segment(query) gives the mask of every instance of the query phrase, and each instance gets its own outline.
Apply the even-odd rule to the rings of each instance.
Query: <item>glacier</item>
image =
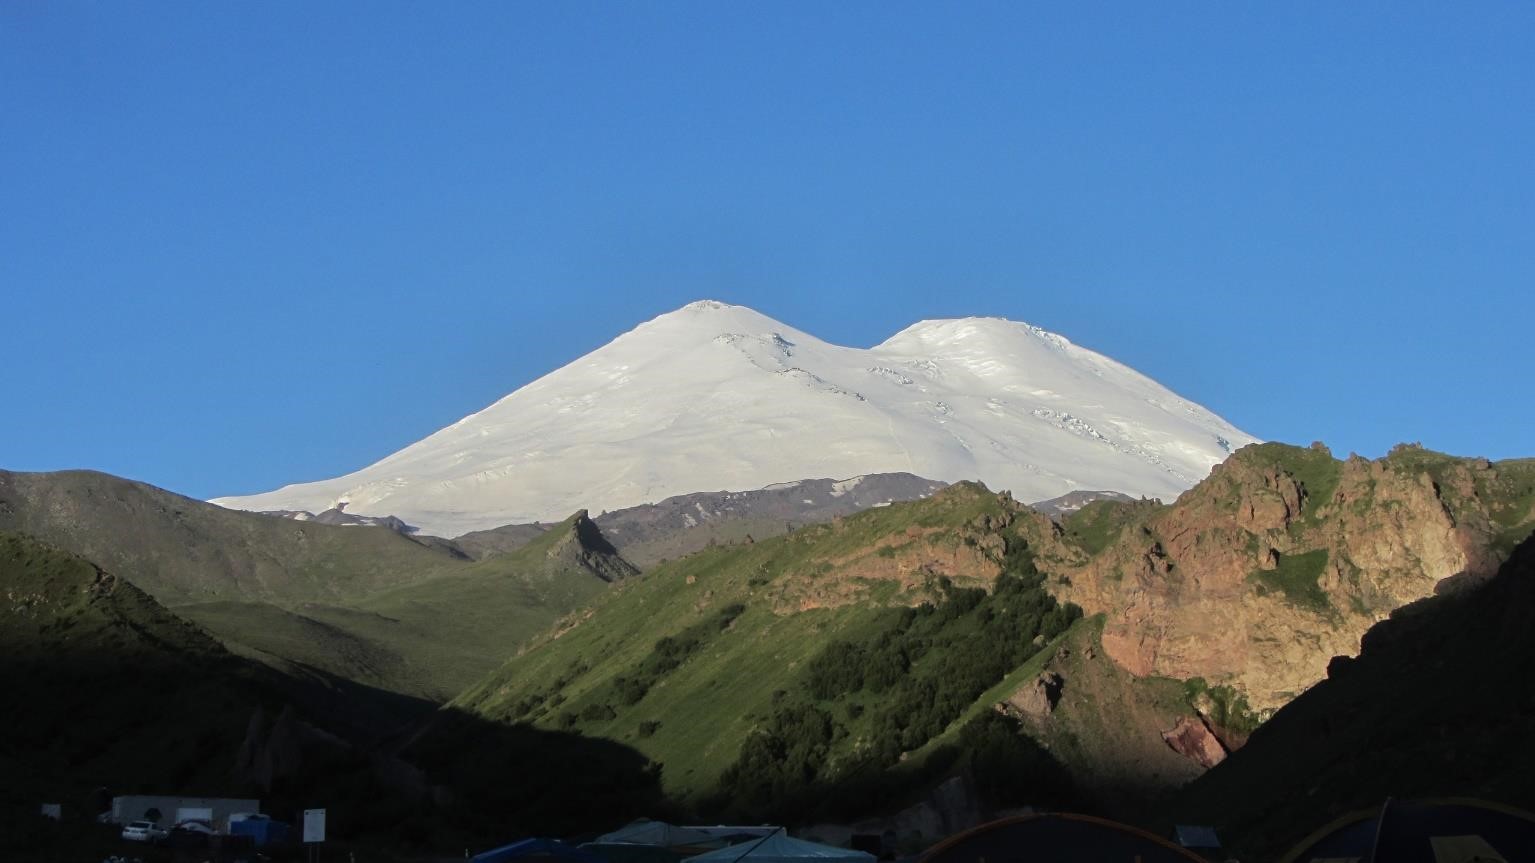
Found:
[[[810,477],[846,477],[902,471],[941,481],[978,480],[1027,502],[1079,490],[1098,489],[1169,499],[1196,483],[1232,451],[1257,439],[1134,370],[1039,327],[994,317],[920,321],[868,350],[834,345],[745,307],[705,299],[646,322],[604,346],[372,465],[333,479],[296,484],[258,495],[219,498],[212,502],[235,509],[321,511],[344,504],[350,514],[398,517],[428,533],[449,536],[511,523],[558,520],[579,509],[612,510],[697,491],[755,489]]]

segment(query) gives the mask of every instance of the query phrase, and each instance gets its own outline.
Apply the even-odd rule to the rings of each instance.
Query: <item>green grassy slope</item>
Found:
[[[402,622],[343,607],[307,604],[288,610],[273,604],[254,602],[214,602],[177,606],[175,613],[219,635],[227,647],[236,653],[286,670],[289,663],[323,670],[345,680],[435,700],[440,684],[412,667],[416,654],[436,649],[437,638]]]
[[[1122,533],[1129,525],[1142,523],[1146,515],[1157,510],[1161,505],[1145,501],[1123,501],[1110,499],[1093,501],[1061,520],[1066,539],[1090,554],[1097,554],[1120,540]]]
[[[960,484],[923,501],[885,507],[754,544],[716,548],[667,564],[599,598],[455,700],[453,707],[496,722],[523,722],[621,741],[661,764],[666,791],[690,806],[717,806],[721,776],[740,757],[749,738],[772,731],[784,710],[827,712],[837,729],[827,754],[844,780],[862,770],[881,746],[891,730],[876,728],[898,689],[810,694],[807,672],[833,641],[875,646],[882,637],[903,637],[911,664],[899,677],[932,680],[960,658],[975,633],[1004,608],[959,589],[974,612],[941,613],[951,596],[944,584],[988,586],[1003,568],[1002,555],[976,547],[992,519],[1004,518],[1009,505],[978,486]],[[941,612],[901,624],[899,609],[933,601]],[[936,732],[951,735],[984,710],[969,710],[942,721]],[[1039,649],[1023,632],[1015,668]],[[810,793],[833,776],[824,772],[798,791]],[[911,732],[906,738],[921,747],[929,732]],[[964,704],[979,705],[979,689]]]
[[[417,581],[457,562],[449,549],[424,545],[388,529],[340,526],[295,521],[226,509],[135,482],[95,472],[17,473],[0,471],[0,528],[26,533],[81,555],[122,576],[168,605],[200,601],[343,602],[386,588]]]
[[[608,589],[608,578],[624,578],[634,573],[621,560],[588,548],[578,534],[585,517],[573,516],[519,549],[478,562],[458,561],[413,584],[386,590],[343,604],[309,602],[288,606],[250,602],[215,602],[176,606],[176,610],[217,634],[236,650],[264,661],[300,663],[349,680],[437,702],[448,700],[498,666],[532,636],[547,629],[553,621]]]
[[[298,666],[369,686],[436,701],[446,700],[509,657],[523,641],[604,589],[608,582],[634,574],[582,514],[550,527],[513,552],[476,563],[445,542],[419,542],[384,528],[326,525],[229,510],[138,483],[84,470],[38,474],[0,472],[0,528],[24,532],[97,562],[206,628],[238,653],[291,673]]]
[[[544,630],[559,616],[581,607],[610,588],[610,583],[638,574],[608,549],[591,550],[593,528],[583,512],[548,530],[516,550],[465,566],[432,580],[376,594],[356,604],[356,608],[373,616],[348,624],[361,633],[372,633],[408,654],[414,669],[436,683],[437,693],[445,699],[465,689],[513,654],[520,645]],[[381,621],[396,621],[394,628],[380,625]]]

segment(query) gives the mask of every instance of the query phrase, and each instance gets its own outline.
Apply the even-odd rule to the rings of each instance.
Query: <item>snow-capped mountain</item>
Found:
[[[1170,498],[1201,479],[1232,450],[1256,440],[1209,411],[1119,363],[1034,326],[995,318],[920,321],[869,350],[833,345],[741,306],[702,300],[644,323],[605,346],[367,468],[335,479],[287,486],[273,492],[213,501],[239,509],[323,511],[344,503],[352,515],[395,515],[427,532],[449,536],[509,523],[561,519],[577,509],[610,510],[703,490],[745,490],[804,478],[904,471],[945,482],[977,478],[1026,502],[1091,488]]]

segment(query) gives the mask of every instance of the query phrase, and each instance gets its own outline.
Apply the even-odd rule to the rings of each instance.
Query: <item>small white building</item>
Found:
[[[131,795],[113,797],[110,818],[111,823],[122,824],[142,820],[151,821],[164,828],[169,829],[184,821],[193,820],[203,821],[220,833],[228,833],[231,816],[242,814],[256,814],[260,812],[260,801],[252,799],[210,798],[163,795]]]

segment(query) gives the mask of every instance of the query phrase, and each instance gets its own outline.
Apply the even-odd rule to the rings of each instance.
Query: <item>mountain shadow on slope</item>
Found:
[[[1403,607],[1366,633],[1358,658],[1335,657],[1324,680],[1278,711],[1243,747],[1172,800],[1167,810],[1185,822],[1215,823],[1232,848],[1259,859],[1277,857],[1306,834],[1346,812],[1378,805],[1386,798],[1474,797],[1535,810],[1535,674],[1535,537],[1526,539],[1489,582]]]
[[[266,663],[285,675],[310,673],[440,703],[504,661],[522,642],[636,570],[616,553],[583,512],[542,532],[523,548],[491,560],[475,561],[448,541],[430,537],[408,538],[390,529],[299,521],[225,509],[136,482],[94,472],[18,473],[0,471],[0,530],[17,530],[86,558],[208,630],[239,655]]]
[[[661,765],[617,742],[583,735],[487,721],[450,707],[439,713],[402,751],[402,755],[423,769],[433,784],[447,791],[439,799],[443,821],[457,833],[488,838],[533,835],[569,835],[606,830],[640,817],[675,818],[683,811],[668,801],[661,788]]]
[[[521,810],[570,830],[608,828],[619,814],[660,811],[655,771],[643,757],[619,744],[459,718],[447,754],[424,748],[426,770],[398,756],[398,745],[365,715],[386,704],[407,720],[434,707],[321,675],[291,677],[228,652],[211,636],[170,612],[132,585],[88,561],[23,535],[0,531],[0,585],[7,599],[0,615],[0,702],[0,776],[0,851],[27,849],[31,859],[80,859],[79,836],[95,837],[109,851],[116,837],[88,825],[113,794],[141,793],[255,797],[277,818],[290,818],[301,809],[321,804],[331,811],[331,833],[340,841],[388,841],[438,851],[449,838],[466,848],[507,838],[501,787],[520,770],[536,768],[543,807],[514,799]],[[61,802],[81,830],[63,833],[33,830],[38,802]]]

